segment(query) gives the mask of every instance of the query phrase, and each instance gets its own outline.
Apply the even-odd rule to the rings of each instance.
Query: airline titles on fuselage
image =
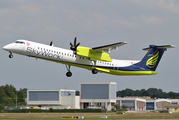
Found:
[[[27,48],[26,52],[37,55],[38,57],[39,55],[48,57],[57,59],[61,59],[62,56],[59,54],[61,52],[53,52],[53,49],[51,52],[49,49],[49,51],[42,49],[37,48],[39,49],[37,50],[31,47],[27,47]]]

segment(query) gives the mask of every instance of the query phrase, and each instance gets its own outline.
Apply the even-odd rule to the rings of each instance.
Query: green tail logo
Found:
[[[159,54],[159,50],[155,55],[151,54],[147,56],[153,56],[151,58],[147,60],[146,65],[147,66],[150,68],[156,67],[155,66],[158,60]]]

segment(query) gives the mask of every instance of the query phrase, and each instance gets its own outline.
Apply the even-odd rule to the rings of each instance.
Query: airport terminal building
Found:
[[[28,90],[27,93],[27,105],[30,106],[52,106],[54,108],[55,105],[57,108],[61,108],[63,105],[63,108],[69,108],[80,109],[79,106],[79,96],[75,96],[75,90],[69,90],[62,89],[58,90]],[[60,107],[57,107],[58,106]]]
[[[90,107],[100,107],[100,108],[108,110],[108,111],[112,109],[111,105],[116,103],[116,92],[117,86],[116,82],[81,82],[80,85],[81,100],[80,101],[80,108],[83,109]]]
[[[132,97],[133,98],[129,97],[125,97],[127,98],[117,98],[116,100],[116,104],[120,105],[120,106],[124,105],[129,107],[126,109],[131,110],[146,110],[146,100],[144,99]]]
[[[45,106],[49,108],[60,109],[78,109],[95,108],[93,109],[99,108],[104,109],[108,111],[115,109],[112,104],[117,104],[121,106],[124,105],[128,106],[127,110],[155,110],[159,110],[164,109],[164,106],[172,104],[179,104],[179,100],[160,99],[140,98],[135,96],[131,97],[123,97],[125,98],[118,97],[116,98],[117,85],[116,82],[80,82],[79,89],[80,87],[80,95],[78,96],[75,95],[76,90],[68,90],[64,89],[56,90],[28,90],[27,93],[27,105],[30,106],[36,106],[43,107]]]
[[[108,111],[112,109],[112,104],[115,104],[116,102],[116,94],[117,86],[116,82],[81,82],[80,85],[80,96],[75,96],[75,90],[67,90],[63,89],[57,90],[28,90],[27,93],[27,105],[30,106],[37,106],[42,107],[47,106],[45,107],[60,108],[68,108],[66,109],[72,108],[76,109],[95,108],[100,108],[108,110]]]

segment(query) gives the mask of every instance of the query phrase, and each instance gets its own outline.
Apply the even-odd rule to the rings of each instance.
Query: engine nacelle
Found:
[[[110,54],[108,54],[103,51],[99,52],[99,51],[92,50],[91,48],[86,47],[78,46],[76,51],[76,55],[82,56],[90,58],[90,60],[97,61],[98,60],[110,62],[112,61],[111,57],[108,55]]]

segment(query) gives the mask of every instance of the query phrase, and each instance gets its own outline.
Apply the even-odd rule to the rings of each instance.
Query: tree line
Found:
[[[22,89],[22,87],[20,90],[16,90],[16,88],[12,85],[5,84],[7,85],[3,86],[0,86],[0,109],[2,109],[6,106],[15,106],[17,101],[17,105],[24,105],[25,103],[25,99],[27,96],[26,97],[27,90],[26,88]]]
[[[179,99],[179,93],[173,92],[171,91],[167,93],[168,92],[163,92],[162,89],[152,88],[146,89],[148,90],[143,89],[139,90],[134,90],[127,88],[127,89],[119,91],[117,91],[117,97],[133,96],[142,96],[140,97],[144,96],[148,96],[152,98],[168,98],[175,99]]]

